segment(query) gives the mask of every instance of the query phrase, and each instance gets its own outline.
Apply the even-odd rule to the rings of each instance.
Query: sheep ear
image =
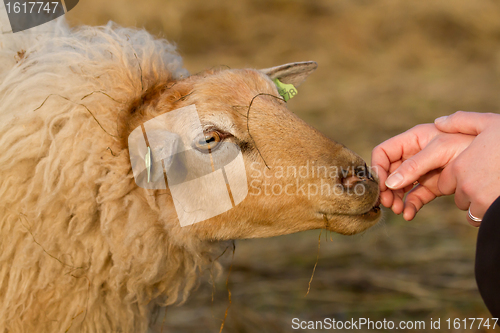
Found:
[[[269,76],[271,80],[278,79],[283,83],[288,84],[292,84],[297,88],[311,73],[315,71],[318,65],[315,61],[307,61],[305,62],[299,62],[291,63],[269,68],[259,70],[263,73]]]

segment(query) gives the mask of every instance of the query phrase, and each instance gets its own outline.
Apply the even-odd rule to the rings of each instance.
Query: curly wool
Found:
[[[61,19],[24,33],[0,35],[0,199],[0,332],[143,332],[147,330],[152,312],[157,307],[182,302],[196,284],[199,271],[210,262],[213,254],[220,246],[178,233],[177,220],[161,221],[159,207],[154,197],[134,184],[127,149],[118,149],[117,121],[128,105],[157,81],[174,80],[188,75],[174,47],[166,41],[155,39],[146,31],[118,27],[111,23],[103,27],[82,27],[73,30]]]

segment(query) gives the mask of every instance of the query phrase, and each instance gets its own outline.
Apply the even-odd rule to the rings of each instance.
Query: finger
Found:
[[[374,148],[372,152],[371,163],[371,169],[375,172],[378,177],[379,181],[380,190],[383,191],[388,190],[384,183],[387,178],[388,173],[386,172],[389,170],[391,162],[384,149],[381,145],[386,143],[385,142],[380,145]]]
[[[386,189],[385,185],[386,173],[390,169],[392,164],[398,161],[403,160],[417,153],[433,138],[440,133],[433,124],[424,124],[416,126],[409,130],[392,138],[385,141],[373,149],[372,154],[372,168],[375,169],[379,176],[380,182],[380,187],[382,191]]]
[[[385,190],[380,193],[380,197],[381,203],[384,207],[391,208],[394,200],[394,196],[392,190]]]
[[[378,146],[372,150],[372,155],[370,168],[370,172],[375,174],[378,178],[379,182],[380,191],[384,191],[388,189],[387,188],[384,183],[387,178],[387,170],[389,170],[390,164],[389,159],[384,158],[385,154],[382,150],[378,149]]]
[[[400,214],[403,212],[404,208],[404,200],[405,194],[413,189],[414,185],[412,184],[411,184],[402,189],[393,191],[393,196],[392,211],[396,214]]]
[[[444,132],[451,133],[460,133],[473,135],[477,135],[483,131],[492,121],[492,114],[484,113],[470,112],[458,111],[451,115],[442,117],[436,119],[434,123],[438,129]]]
[[[392,207],[391,206],[393,212],[398,215],[402,213],[403,212],[404,204],[403,200],[404,196],[404,194],[403,190],[395,190],[397,191],[393,191],[394,198],[393,202]]]
[[[433,170],[444,167],[454,156],[455,152],[448,149],[438,140],[433,140],[426,148],[405,161],[390,175],[386,181],[386,186],[392,190],[402,188],[411,184],[426,174]]]
[[[482,220],[483,216],[484,216],[485,212],[482,212],[482,209],[481,209],[476,205],[473,203],[471,203],[468,209],[469,209],[470,214],[474,217],[478,218]],[[470,224],[474,227],[479,227],[481,223],[481,221],[474,221],[474,220],[470,218],[469,214],[467,214],[467,219],[469,223]]]
[[[449,165],[444,168],[441,173],[437,183],[437,187],[440,192],[444,195],[450,195],[455,193],[457,186],[457,173],[455,169],[455,163],[459,163],[460,155],[456,160]]]
[[[379,187],[381,192],[387,190],[387,188],[385,185],[385,180],[386,180],[388,176],[388,172],[384,169],[379,166],[376,166],[372,165],[370,171],[370,172],[375,174],[379,182]]]
[[[431,171],[424,175],[418,179],[418,183],[433,191],[437,196],[441,195],[437,187],[437,184],[443,170],[443,169],[439,168]]]
[[[412,220],[416,215],[417,212],[426,204],[431,201],[436,197],[442,195],[439,190],[437,185],[442,169],[431,171],[423,176],[418,180],[419,184],[408,193],[404,202],[403,217],[408,221]]]
[[[407,195],[404,203],[403,218],[408,221],[410,221],[415,217],[417,212],[426,204],[430,202],[436,198],[436,195],[426,187],[422,185],[418,185],[411,191]]]
[[[399,160],[391,164],[390,168],[389,169],[389,175],[393,173],[398,167],[399,169],[399,167],[403,162],[403,160]]]
[[[371,169],[377,176],[379,180],[379,187],[381,191],[386,191],[387,189],[385,182],[388,176],[388,171],[390,170],[391,162],[389,158],[383,148],[377,145],[372,152],[371,165]]]
[[[457,207],[461,210],[467,210],[470,205],[470,199],[468,195],[464,192],[460,186],[458,186],[456,191],[455,193],[454,200]]]
[[[380,197],[381,203],[384,207],[391,208],[392,208],[394,202],[395,196],[392,190],[391,190],[386,187],[385,190],[381,190]],[[402,161],[395,161],[391,166],[389,172],[393,171],[398,168],[400,164],[401,165]],[[408,192],[414,186],[410,186],[410,188],[408,189],[404,188],[404,192]],[[385,169],[383,172],[386,174]],[[380,183],[382,183],[382,180],[380,180]]]
[[[386,179],[387,175],[387,171],[383,169],[379,166],[374,166],[376,165],[371,164],[369,168],[369,172],[373,175],[376,176],[374,177],[380,181],[381,177],[383,178],[385,177]]]
[[[402,189],[404,193],[407,193],[412,190],[415,186],[414,184],[416,184],[416,182],[413,183],[407,186]]]

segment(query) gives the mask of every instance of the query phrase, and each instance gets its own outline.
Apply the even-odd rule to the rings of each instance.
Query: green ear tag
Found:
[[[282,96],[286,103],[291,97],[292,98],[298,93],[296,88],[291,84],[285,84],[281,82],[277,79],[272,80],[276,85],[278,89],[279,94]]]

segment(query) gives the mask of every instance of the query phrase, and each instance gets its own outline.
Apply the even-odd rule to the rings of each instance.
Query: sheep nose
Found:
[[[357,184],[366,180],[367,179],[364,179],[355,175],[353,175],[342,179],[342,185],[347,188],[349,188],[353,187]]]
[[[347,188],[351,188],[355,186],[356,184],[369,181],[377,182],[367,166],[364,164],[363,166],[359,166],[357,167],[347,175],[344,177],[342,177],[341,182],[343,186]]]

